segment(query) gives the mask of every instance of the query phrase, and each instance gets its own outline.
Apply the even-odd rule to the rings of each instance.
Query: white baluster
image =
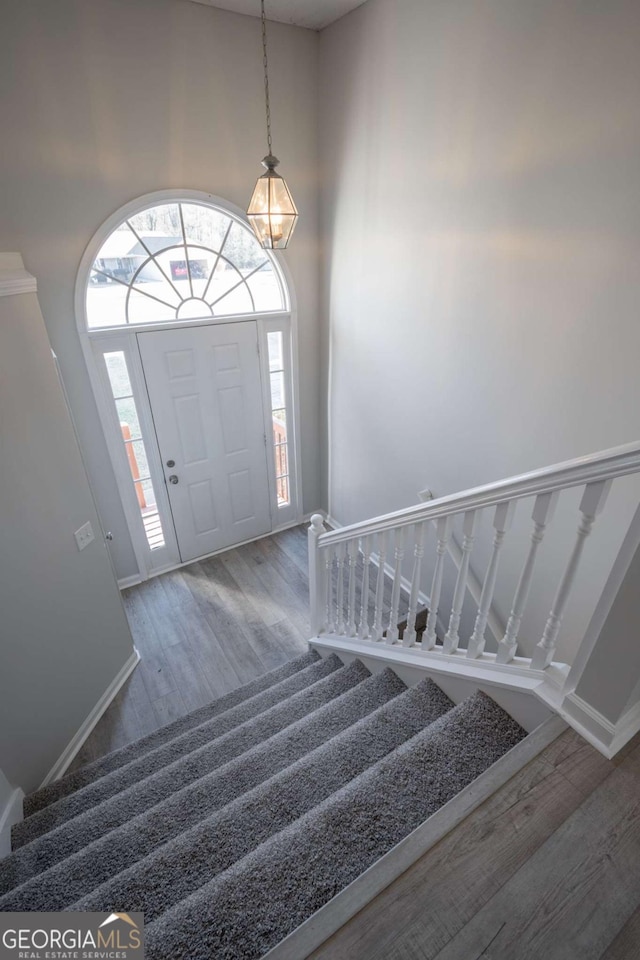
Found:
[[[506,628],[505,635],[498,645],[496,660],[500,663],[508,663],[516,655],[518,634],[529,592],[538,548],[543,539],[546,528],[553,518],[558,498],[558,491],[538,495],[535,501],[532,516],[534,524],[529,551],[522,570],[514,598],[513,605]]]
[[[485,633],[495,587],[498,569],[500,553],[506,534],[511,525],[515,506],[515,501],[498,504],[495,511],[493,524],[495,531],[492,554],[483,585],[473,632],[468,644],[467,657],[472,658],[477,658],[483,653],[485,645]]]
[[[346,628],[346,632],[349,637],[356,636],[355,607],[356,579],[356,567],[358,555],[358,540],[353,540],[348,543],[347,551],[348,555],[348,618]]]
[[[311,518],[310,526],[308,530],[309,587],[310,593],[310,608],[311,630],[313,636],[319,635],[324,628],[324,615],[323,602],[325,594],[325,571],[318,545],[318,537],[325,532],[323,517],[315,513]]]
[[[337,578],[336,601],[336,631],[338,635],[344,636],[346,631],[344,611],[344,582],[345,544],[342,542],[337,545],[336,556]]]
[[[398,639],[398,622],[402,569],[402,564],[404,553],[405,527],[395,530],[394,571],[392,589],[391,606],[387,631],[386,640],[387,644],[394,644]]]
[[[326,575],[326,628],[328,633],[334,633],[336,629],[334,614],[333,566],[334,565],[335,551],[333,546],[329,545],[326,549],[325,563]]]
[[[373,633],[372,639],[376,641],[381,641],[383,634],[383,613],[385,569],[387,538],[387,532],[382,532],[377,535],[378,557],[378,571],[376,585],[376,591]]]
[[[361,639],[367,639],[370,633],[369,624],[369,590],[371,555],[371,537],[363,537],[361,543],[361,548],[363,556],[363,568],[362,587],[360,617],[358,629],[358,637]]]
[[[444,640],[443,652],[450,655],[457,649],[459,641],[459,630],[462,608],[465,596],[470,557],[474,542],[478,511],[472,510],[464,513],[463,525],[462,558],[457,577],[448,630]]]
[[[562,619],[579,564],[586,539],[590,533],[596,518],[605,506],[612,480],[594,482],[586,485],[580,504],[581,519],[578,528],[576,540],[567,566],[558,588],[542,637],[534,651],[531,663],[531,669],[544,669],[552,662],[556,647],[557,639]]]
[[[437,532],[436,561],[431,588],[429,612],[426,627],[422,640],[422,652],[426,652],[435,646],[438,612],[444,567],[444,560],[449,540],[451,535],[452,517],[440,517],[437,522]]]
[[[411,647],[415,645],[416,637],[415,625],[416,621],[418,598],[420,587],[421,570],[422,560],[424,556],[424,540],[426,529],[425,523],[416,524],[415,533],[414,562],[412,574],[407,623],[403,636],[403,646]]]

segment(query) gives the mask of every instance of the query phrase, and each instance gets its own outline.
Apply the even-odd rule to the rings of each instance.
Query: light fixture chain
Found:
[[[266,114],[267,132],[268,154],[272,154],[271,120],[270,113],[269,87],[267,49],[266,25],[265,6],[265,0],[261,0],[262,41],[263,49],[264,82],[265,88],[265,98]]]

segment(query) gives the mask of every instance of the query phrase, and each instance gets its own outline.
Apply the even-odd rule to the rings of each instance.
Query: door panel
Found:
[[[137,334],[151,407],[166,478],[177,476],[177,482],[167,485],[182,561],[186,561],[271,531],[270,503],[256,323],[251,321]],[[176,462],[174,467],[165,466],[170,459]]]

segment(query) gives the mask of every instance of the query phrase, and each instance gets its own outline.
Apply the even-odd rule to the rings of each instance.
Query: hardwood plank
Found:
[[[246,599],[253,607],[266,625],[273,626],[286,618],[286,611],[269,592],[260,579],[237,551],[231,551],[227,554],[223,554],[220,559],[235,581]]]
[[[216,585],[207,574],[201,563],[191,565],[185,573],[185,579],[227,659],[232,666],[241,684],[248,682],[265,671],[264,666],[253,650],[249,642],[246,642],[246,636],[241,624],[230,615],[221,599]]]
[[[280,574],[283,579],[289,584],[299,601],[307,609],[309,601],[309,589],[308,574],[303,574],[298,566],[281,547],[274,538],[265,538],[253,544],[256,548]]]
[[[403,957],[433,958],[451,939],[567,819],[583,803],[584,795],[564,777],[563,764],[570,765],[578,745],[564,735],[530,764],[312,955],[313,960],[340,960],[344,958],[365,958],[375,960]],[[599,767],[599,755],[590,747],[595,764]]]
[[[270,562],[270,558],[266,557],[261,549],[256,548],[256,544],[250,544],[237,549],[240,554],[268,591],[278,598],[279,603],[286,606],[289,618],[306,638],[310,638],[310,628],[308,594],[306,599],[302,598],[275,564]]]
[[[169,664],[164,653],[160,648],[152,652],[141,652],[141,659],[136,669],[142,676],[149,700],[153,702],[158,698],[174,691],[176,686]]]
[[[161,724],[158,722],[156,714],[153,709],[152,704],[145,692],[144,697],[140,696],[135,702],[135,706],[140,732],[140,736],[145,736],[159,728]]]
[[[166,649],[165,654],[175,681],[177,690],[180,694],[186,711],[190,712],[211,702],[215,697],[215,693],[208,681],[205,673],[200,668],[197,658],[193,656],[190,646],[186,643],[172,645]]]
[[[146,609],[141,588],[143,584],[138,587],[130,588],[122,593],[123,602],[135,646],[141,655],[146,652],[152,652],[157,648],[158,644],[154,625]]]
[[[160,727],[185,715],[188,711],[180,693],[177,689],[153,701],[152,706]]]
[[[523,866],[518,872],[437,956],[438,960],[474,960],[480,954],[491,960],[506,960],[515,956],[520,960],[532,960],[540,957],[597,960],[640,900],[640,872],[636,869],[640,851],[640,768],[634,753],[612,772],[580,807]]]
[[[304,525],[280,532],[274,535],[271,539],[297,566],[304,579],[308,580],[308,550],[307,525]]]
[[[231,663],[224,653],[212,628],[189,587],[189,573],[187,569],[178,571],[172,573],[171,588],[173,595],[180,598],[179,603],[185,619],[186,645],[198,669],[202,671],[215,697],[221,696],[239,686],[241,682]]]
[[[640,905],[623,926],[601,956],[600,960],[636,960],[640,955]]]
[[[170,601],[162,577],[156,577],[141,585],[140,596],[148,617],[153,625],[157,640],[164,649],[176,644],[184,643],[185,635],[183,621],[178,612]]]

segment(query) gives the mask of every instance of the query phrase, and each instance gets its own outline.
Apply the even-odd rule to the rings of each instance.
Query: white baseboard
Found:
[[[566,724],[558,717],[553,716],[508,752],[342,891],[265,955],[263,960],[298,960],[302,957],[307,957],[400,876],[551,743],[566,729]]]
[[[140,660],[140,655],[134,646],[133,652],[98,701],[42,782],[41,787],[45,786],[63,776],[84,743],[121,688],[133,671]]]
[[[117,580],[119,589],[123,590],[136,585],[157,576],[187,567],[193,563],[223,554],[235,548],[259,541],[297,526],[309,519],[311,514],[287,522],[274,527],[267,533],[260,536],[225,547],[213,552],[194,559],[177,563],[171,563],[157,569],[152,570],[144,577],[139,574]]]
[[[0,859],[11,854],[11,826],[23,820],[23,802],[25,794],[22,789],[16,788],[7,801],[4,808],[0,813]]]
[[[565,697],[559,710],[572,727],[608,759],[613,758],[618,752],[640,729],[640,703],[637,703],[620,718],[616,723],[612,722],[574,692]]]
[[[136,574],[128,577],[118,579],[118,586],[121,591],[128,588],[139,584],[144,581],[140,574]]]
[[[333,530],[339,529],[342,525],[329,514],[324,511],[318,510],[317,512],[325,517],[325,523]]]

